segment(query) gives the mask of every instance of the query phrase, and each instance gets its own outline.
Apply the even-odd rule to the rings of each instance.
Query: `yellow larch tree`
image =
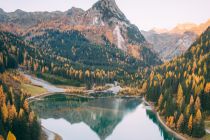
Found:
[[[9,131],[7,136],[7,140],[16,140],[16,138],[14,134],[10,131]]]
[[[201,105],[199,95],[196,99],[194,107],[195,107],[195,111],[198,111],[196,110],[200,109]]]
[[[191,133],[192,130],[193,124],[193,117],[191,113],[188,123],[188,129]]]
[[[1,106],[2,118],[4,122],[6,122],[8,118],[8,112],[7,107],[5,103],[4,102],[2,108]]]
[[[184,116],[185,115],[181,114],[177,122],[176,128],[178,128],[176,129],[180,131],[181,129],[182,124],[183,126],[184,120]]]

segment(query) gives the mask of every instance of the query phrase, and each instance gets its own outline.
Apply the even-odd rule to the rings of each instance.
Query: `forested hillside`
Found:
[[[21,77],[15,74],[14,75],[5,71],[8,69],[13,69],[17,68],[19,64],[24,64],[30,58],[29,55],[34,49],[28,46],[27,46],[25,42],[19,37],[7,32],[0,32],[0,139],[4,138],[9,140],[15,138],[19,140],[27,140],[29,139],[34,140],[38,140],[40,137],[40,132],[41,128],[33,111],[29,108],[28,103],[26,99],[29,95],[20,89],[20,85]]]
[[[0,30],[0,72],[4,72],[6,69],[13,68],[17,68],[19,63],[20,64],[27,63],[23,61],[25,61],[30,58],[28,53],[30,53],[30,56],[33,56],[33,53],[31,53],[33,49],[34,48],[29,47],[29,45],[26,45],[25,41],[22,38],[12,34],[13,33],[5,32],[1,32]]]
[[[78,31],[67,31],[63,32],[56,30],[47,30],[43,35],[35,36],[30,40],[37,46],[38,55],[36,57],[36,65],[33,66],[34,70],[35,71],[39,70],[43,73],[48,73],[61,76],[66,77],[73,80],[78,80],[83,83],[89,79],[93,82],[100,84],[107,82],[114,82],[112,81],[117,80],[122,83],[129,84],[129,83],[138,71],[142,71],[146,67],[151,67],[147,63],[152,63],[150,59],[143,61],[137,59],[127,54],[113,45],[105,38],[103,39],[107,42],[106,45],[107,46],[97,45],[90,42]],[[153,58],[154,56],[149,52],[143,50],[145,55],[151,55],[147,58]]]
[[[20,89],[20,84],[23,79],[23,77],[21,77],[17,74],[13,74],[6,72],[3,73],[5,74],[0,74],[0,139],[4,138],[5,139],[10,140],[14,140],[15,137],[18,140],[38,140],[40,139],[41,127],[38,121],[36,116],[32,110],[30,108],[27,100],[25,99],[29,97],[27,93]]]
[[[149,79],[146,84],[147,84],[147,91],[146,98],[151,101],[155,103],[156,107],[160,114],[164,116],[167,125],[173,129],[182,133],[186,133],[191,136],[196,137],[201,137],[205,134],[204,121],[210,114],[210,26],[201,36],[197,41],[193,43],[189,50],[182,56],[176,59],[155,68],[153,72],[151,72]]]

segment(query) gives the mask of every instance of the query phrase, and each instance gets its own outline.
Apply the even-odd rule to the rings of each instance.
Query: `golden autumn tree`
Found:
[[[181,131],[181,128],[184,122],[184,115],[182,113],[179,117],[178,122],[177,120],[177,125],[176,126],[177,130]]]
[[[6,99],[5,95],[3,91],[3,87],[1,85],[0,87],[0,108],[3,104],[4,102],[5,104]]]
[[[16,107],[13,105],[8,105],[8,118],[11,123],[12,121],[17,115]]]
[[[160,110],[161,105],[163,101],[163,95],[161,94],[158,100],[158,107]]]
[[[85,76],[89,78],[91,73],[90,74],[90,70],[86,70],[85,72]]]
[[[18,115],[18,119],[21,119],[24,115],[24,109],[20,108]]]
[[[2,118],[5,123],[6,122],[8,118],[8,112],[6,104],[4,103],[2,107],[1,106]]]
[[[144,82],[142,86],[142,90],[145,92],[146,91],[148,86],[147,87],[147,82]]]
[[[4,139],[2,135],[0,135],[0,140],[4,140]]]
[[[25,112],[29,112],[29,107],[28,102],[29,101],[25,100],[23,106],[23,108],[27,111]]]
[[[175,126],[174,120],[174,116],[171,116],[167,118],[166,121],[166,125],[170,127],[170,128],[174,128]]]
[[[16,138],[14,134],[10,131],[9,131],[7,136],[7,140],[16,140]]]
[[[183,100],[183,90],[181,85],[180,83],[178,87],[177,100],[176,101],[178,106],[181,107]]]
[[[188,123],[188,129],[190,133],[192,131],[193,123],[193,117],[191,113]]]
[[[203,90],[207,93],[209,93],[210,91],[210,82],[208,82],[205,87],[205,90]]]
[[[198,109],[196,113],[195,120],[196,123],[200,123],[201,119],[202,119],[202,115],[200,109]]]
[[[188,104],[193,105],[194,101],[194,99],[192,95],[191,95],[190,99],[190,103]]]
[[[29,114],[29,123],[33,123],[35,115],[35,114],[32,110]]]
[[[199,109],[200,110],[201,105],[199,95],[196,99],[194,107],[195,107],[195,111],[197,111]]]

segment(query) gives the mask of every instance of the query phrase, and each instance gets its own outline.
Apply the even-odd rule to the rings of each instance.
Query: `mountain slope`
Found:
[[[210,24],[210,20],[208,20],[208,21],[199,25],[193,24],[179,24],[171,30],[158,29],[154,29],[150,31],[147,32],[143,31],[142,32],[146,39],[146,40],[152,44],[152,46],[151,48],[160,56],[163,61],[167,61],[171,60],[175,57],[179,56],[184,53],[186,52],[186,51],[190,46],[196,39]]]
[[[210,26],[191,46],[185,54],[169,62],[157,67],[150,75],[148,82],[147,80],[148,90],[146,96],[148,100],[155,102],[157,108],[161,115],[163,115],[166,120],[166,124],[170,127],[180,132],[186,133],[191,136],[196,137],[201,137],[205,134],[204,123],[204,119],[208,117],[210,110],[210,92],[209,88],[210,84],[210,41]]]
[[[23,39],[22,37],[15,36],[14,34],[7,32],[1,32],[0,30],[0,73],[4,72],[7,69],[12,69],[17,68],[19,64],[24,64],[26,59],[30,59],[29,55],[32,56],[34,56],[34,48],[29,45],[31,44],[26,43]]]
[[[176,57],[186,52],[186,51],[189,47],[196,39],[199,36],[192,32],[186,32],[182,34],[167,33],[161,33],[159,34],[153,31],[145,32],[142,31],[145,37],[152,45],[151,49],[153,49],[159,56],[163,61],[167,61],[171,60]]]

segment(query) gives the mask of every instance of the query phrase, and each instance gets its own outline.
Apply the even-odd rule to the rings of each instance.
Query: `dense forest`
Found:
[[[201,36],[201,37],[196,40],[185,54],[171,61],[160,66],[155,67],[151,73],[149,79],[143,84],[147,86],[147,91],[146,98],[151,101],[155,103],[156,107],[160,114],[164,116],[167,125],[171,128],[177,131],[182,133],[186,133],[191,136],[199,138],[205,135],[204,119],[210,115],[210,26]]]
[[[1,74],[0,85],[0,109],[1,107],[0,114],[0,139],[4,138],[8,140],[14,140],[15,137],[18,140],[39,140],[41,131],[41,127],[34,113],[30,108],[28,102],[25,98],[30,97],[26,93],[20,90],[16,90],[12,88],[14,87],[8,86],[5,82],[6,78],[11,78],[10,81],[11,79],[16,77],[9,75],[5,74]]]
[[[13,139],[24,140],[39,140],[40,136],[41,127],[34,113],[30,108],[26,99],[29,95],[20,89],[20,80],[23,80],[14,75],[10,74],[5,71],[8,69],[13,69],[17,68],[19,64],[23,64],[24,62],[28,57],[25,52],[30,52],[31,48],[26,45],[22,40],[22,39],[10,33],[4,32],[0,32],[0,139],[15,140]]]

